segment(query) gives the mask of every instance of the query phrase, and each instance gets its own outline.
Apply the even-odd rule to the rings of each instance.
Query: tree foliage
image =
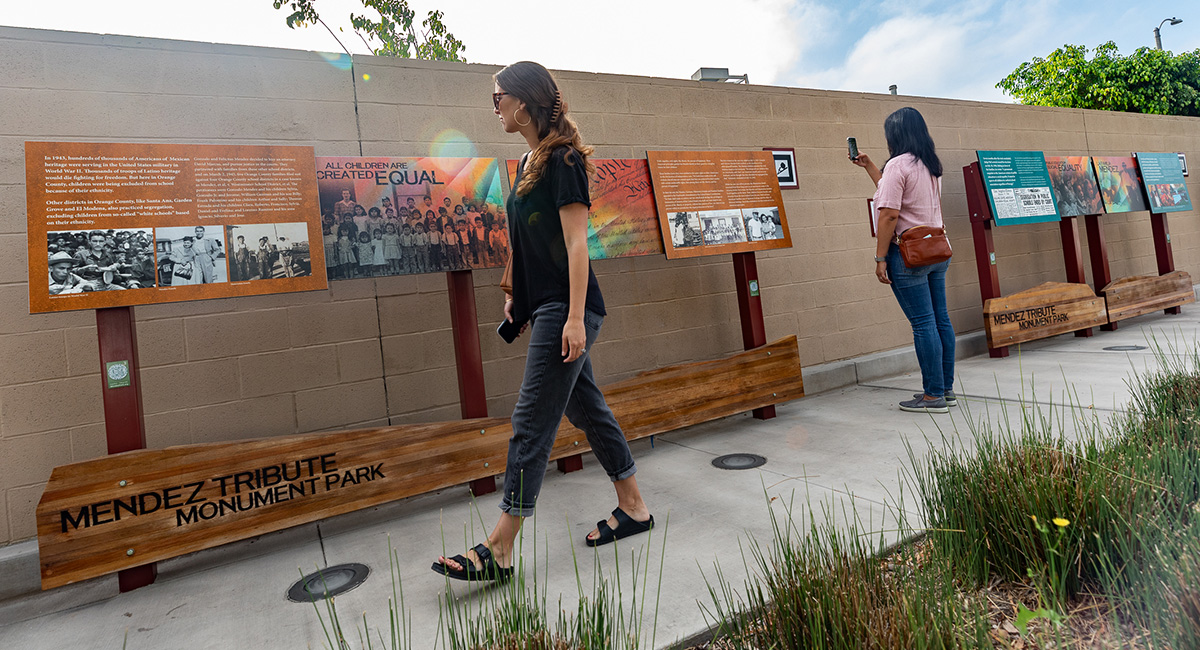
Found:
[[[437,10],[430,10],[427,16],[420,24],[420,32],[415,24],[416,12],[409,7],[407,0],[360,0],[365,8],[373,9],[379,16],[378,21],[367,15],[351,14],[350,20],[353,30],[375,55],[408,58],[465,62],[462,52],[466,49],[464,44],[450,33],[443,21],[444,13]],[[329,29],[315,9],[315,0],[273,0],[274,8],[279,9],[287,4],[293,12],[286,18],[289,28],[302,27],[319,23]]]
[[[1170,52],[1143,47],[1127,57],[1120,55],[1114,42],[1110,41],[1095,48],[1093,57],[1088,59],[1088,47],[1067,45],[1054,51],[1045,58],[1037,57],[1021,64],[996,86],[1024,104],[1159,114],[1200,116],[1200,49],[1175,55]]]

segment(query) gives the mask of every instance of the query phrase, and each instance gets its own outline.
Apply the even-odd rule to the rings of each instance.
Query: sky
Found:
[[[1200,49],[1200,2],[1193,0],[747,0],[609,0],[605,2],[555,1],[409,0],[419,17],[439,8],[450,31],[466,44],[465,57],[472,63],[505,64],[529,58],[554,69],[688,79],[700,67],[729,68],[731,74],[748,76],[751,84],[887,93],[891,83],[904,95],[1010,102],[994,85],[1023,62],[1067,44],[1093,46],[1112,40],[1126,56],[1140,47],[1154,47],[1153,29],[1165,18],[1179,17],[1183,24],[1162,26],[1163,49],[1179,52]],[[6,5],[0,15],[0,25],[339,52],[343,47],[320,25],[293,30],[286,27],[287,8],[274,10],[271,0],[206,0],[197,4],[166,0],[0,0]],[[369,53],[366,46],[350,29],[349,14],[365,13],[360,0],[315,0],[317,10],[352,54]]]

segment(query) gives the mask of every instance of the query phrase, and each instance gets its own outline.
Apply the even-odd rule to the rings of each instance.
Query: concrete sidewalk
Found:
[[[650,601],[643,626],[649,648],[656,580],[663,571],[654,646],[662,648],[707,628],[701,605],[710,605],[706,580],[717,563],[728,582],[740,588],[747,574],[741,550],[749,539],[770,544],[769,507],[781,514],[784,501],[836,504],[836,512],[857,513],[866,529],[893,528],[902,468],[909,463],[905,442],[920,456],[945,433],[970,437],[967,420],[999,419],[1005,407],[1015,416],[1023,401],[1056,408],[1074,403],[1105,418],[1124,407],[1130,395],[1125,379],[1158,366],[1152,350],[1104,351],[1107,346],[1145,345],[1152,334],[1178,352],[1196,350],[1200,308],[1188,305],[1181,316],[1150,315],[1121,323],[1120,329],[1082,340],[1066,335],[1024,346],[1004,360],[978,356],[958,362],[959,407],[946,416],[899,412],[895,403],[921,390],[919,373],[900,374],[818,394],[779,406],[777,418],[766,422],[739,415],[633,444],[640,483],[660,526],[653,533],[618,542],[619,570],[612,545],[595,554],[582,543],[586,533],[616,505],[607,478],[589,454],[583,471],[570,474],[549,473],[539,504],[537,521],[524,534],[524,558],[531,563],[536,542],[538,583],[549,593],[549,607],[574,611],[578,598],[577,575],[590,595],[595,560],[609,581],[619,572],[627,604],[632,558],[649,553]],[[121,648],[126,639],[130,650],[325,647],[325,636],[311,605],[289,602],[284,594],[303,572],[348,561],[366,564],[373,570],[366,583],[336,599],[344,626],[361,625],[364,611],[372,628],[388,634],[389,541],[398,554],[406,606],[411,610],[413,648],[446,647],[435,640],[444,600],[487,592],[487,587],[454,582],[448,595],[445,581],[428,568],[437,555],[461,553],[467,538],[482,539],[496,518],[496,494],[483,496],[475,506],[462,486],[164,562],[155,585],[63,611],[46,614],[62,606],[52,592],[0,603],[0,649]],[[712,458],[737,451],[766,456],[765,466],[749,471],[717,470]],[[920,517],[908,494],[910,523]]]

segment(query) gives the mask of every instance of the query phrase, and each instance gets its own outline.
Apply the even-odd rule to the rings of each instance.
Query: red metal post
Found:
[[[981,297],[981,306],[991,299],[1001,297],[992,233],[992,217],[983,184],[978,162],[963,167],[966,195],[972,228],[973,239]],[[989,355],[994,358],[1007,357],[1009,353],[1006,345],[998,348],[989,348]]]
[[[1099,215],[1085,215],[1085,221],[1094,288],[1098,295],[1103,295],[1103,291],[1112,281],[1109,267],[1105,236]],[[1119,328],[1116,322],[1099,326],[1102,331],[1114,331]]]
[[[114,454],[145,448],[145,433],[133,307],[97,308],[96,317],[101,370],[102,391],[108,454]],[[150,563],[117,572],[120,592],[127,592],[153,583],[157,576],[156,564]]]
[[[460,409],[463,419],[488,417],[487,408],[473,279],[472,272],[468,270],[446,272],[460,401]],[[496,491],[495,477],[488,477],[471,481],[470,491],[477,496]]]
[[[1063,217],[1059,223],[1065,263],[1067,280],[1071,283],[1086,284],[1079,233],[1075,217]],[[1075,337],[1092,337],[1093,333],[1091,327],[1075,331]]]
[[[766,344],[765,326],[761,302],[755,254],[751,251],[732,254],[744,349],[749,350]],[[770,419],[776,416],[775,405],[752,410],[753,417],[762,420]]]
[[[1159,275],[1163,275],[1175,271],[1171,242],[1166,213],[1156,214],[1151,213],[1151,221],[1157,264]],[[1182,311],[1178,305],[1164,310],[1165,314],[1178,314]]]

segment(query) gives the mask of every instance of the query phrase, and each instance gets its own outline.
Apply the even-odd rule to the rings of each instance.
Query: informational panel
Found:
[[[1073,217],[1104,214],[1104,207],[1089,156],[1047,156],[1045,160],[1060,215],[1064,217]]]
[[[326,289],[312,147],[121,143],[26,142],[26,161],[30,311],[36,313]]]
[[[638,159],[593,159],[594,173],[589,180],[589,193],[592,204],[589,212],[588,235],[589,256],[592,260],[660,254],[664,252],[647,161]],[[507,160],[507,168],[510,186],[514,186],[519,160]]]
[[[317,157],[316,162],[320,202],[319,213],[330,280],[488,268],[505,265],[509,248],[506,217],[498,159],[486,158]]]
[[[1136,157],[1149,202],[1149,210],[1154,213],[1189,211],[1192,207],[1181,164],[1177,153],[1139,153]]]
[[[994,219],[999,226],[1060,221],[1060,216],[1055,203],[1045,159],[1042,152],[1028,151],[977,151],[981,173]]]
[[[667,258],[679,258],[792,247],[773,155],[769,151],[649,151],[647,153]]]
[[[1096,174],[1103,202],[1108,213],[1116,213],[1142,211],[1147,210],[1140,177],[1137,172],[1137,167],[1133,157],[1093,157],[1092,161]]]

